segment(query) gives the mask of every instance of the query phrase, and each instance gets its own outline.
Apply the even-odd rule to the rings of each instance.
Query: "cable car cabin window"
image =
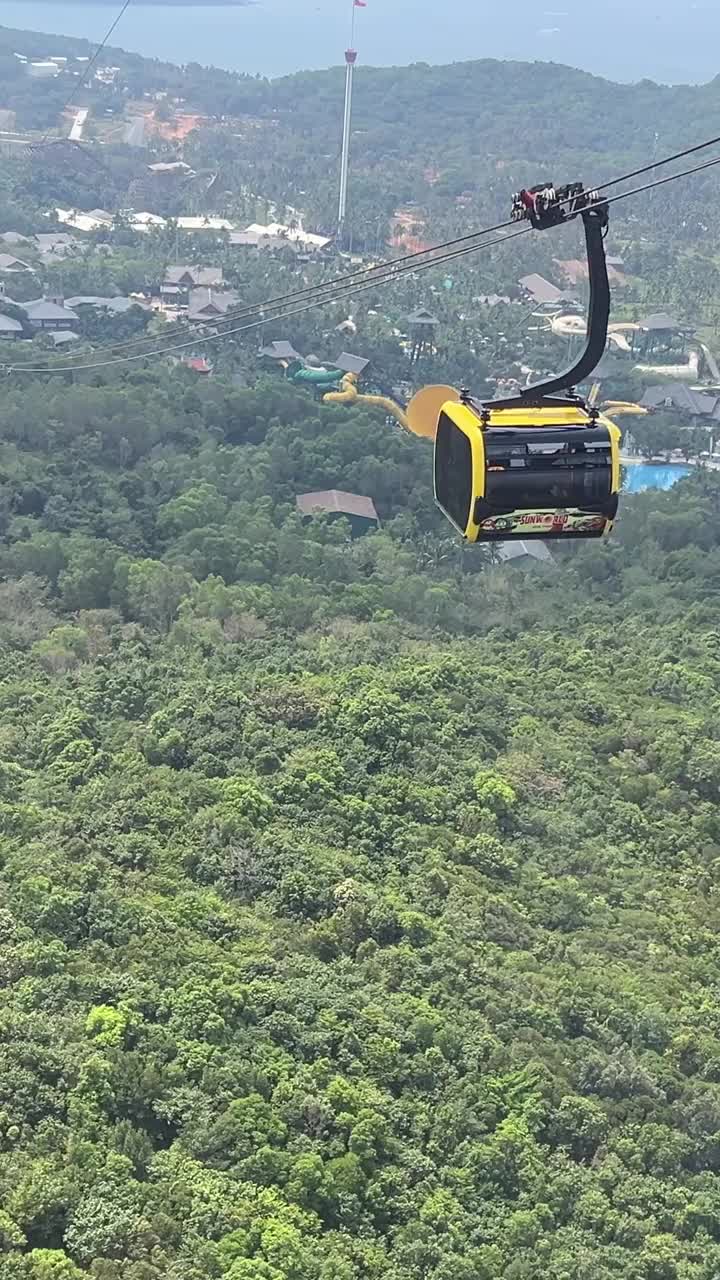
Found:
[[[437,502],[456,526],[464,533],[468,523],[473,496],[472,457],[470,442],[467,437],[444,412],[440,417],[435,446],[435,493]]]
[[[569,437],[567,431],[556,429],[549,432],[539,441],[537,429],[528,440],[529,432],[506,432],[503,440],[486,438],[487,473],[485,499],[492,508],[505,511],[541,508],[545,506],[568,507],[596,507],[605,503],[611,492],[611,449],[607,432],[599,429],[577,430]]]

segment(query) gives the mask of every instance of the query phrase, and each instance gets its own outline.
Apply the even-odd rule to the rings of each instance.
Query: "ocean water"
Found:
[[[651,489],[668,490],[682,478],[690,473],[691,468],[680,464],[645,464],[639,463],[626,466],[623,491],[629,493],[639,493]]]
[[[393,65],[422,61],[437,63],[486,57],[550,61],[575,66],[618,80],[650,78],[666,82],[701,82],[720,73],[720,5],[717,0],[693,0],[683,6],[672,0],[605,0],[600,7],[571,0],[516,0],[511,6],[496,0],[367,0],[367,8],[356,10],[356,43],[362,64]],[[245,7],[171,7],[134,0],[113,35],[113,43],[139,53],[180,63],[191,61],[270,76],[338,64],[349,39],[350,0],[260,0]],[[5,0],[0,7],[0,21],[4,26],[82,36],[99,42],[119,8],[119,0]]]

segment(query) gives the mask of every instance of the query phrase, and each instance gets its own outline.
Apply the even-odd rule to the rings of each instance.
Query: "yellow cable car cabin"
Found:
[[[492,410],[491,403],[480,407],[467,399],[444,404],[439,417],[435,448],[435,499],[445,515],[469,542],[533,538],[597,538],[609,533],[617,510],[620,479],[620,430],[606,418],[581,404]]]
[[[436,501],[452,524],[471,542],[537,538],[599,538],[610,532],[617,511],[620,480],[620,430],[593,406],[589,406],[571,390],[590,376],[605,350],[610,306],[610,295],[604,246],[608,217],[608,204],[595,192],[585,192],[579,183],[559,190],[547,185],[521,192],[514,200],[513,218],[528,218],[536,229],[556,226],[580,215],[584,223],[590,288],[586,346],[574,365],[563,374],[525,389],[513,398],[476,402],[466,390],[444,399],[436,419],[434,483]]]

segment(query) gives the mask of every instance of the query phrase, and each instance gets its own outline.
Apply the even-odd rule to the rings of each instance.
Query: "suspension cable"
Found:
[[[250,303],[221,317],[201,318],[193,323],[203,326],[237,321],[285,303],[294,303],[316,294],[357,281],[380,277],[418,259],[477,240],[488,235],[516,227],[516,223],[510,220],[505,222],[471,232],[459,237],[414,251],[395,259],[387,259],[370,267],[363,267],[351,272],[341,274],[330,279],[287,292],[256,303]],[[152,338],[143,335],[114,344],[105,345],[102,350],[110,352],[130,349],[142,343],[164,341],[186,330],[185,322],[170,326],[172,331]],[[439,257],[430,261],[440,261]]]
[[[129,7],[131,0],[123,0],[120,9],[105,34],[87,63],[83,73],[74,86],[62,109],[61,115],[63,115],[75,101],[78,94],[87,83],[90,74],[107,45],[110,38]],[[48,143],[49,129],[42,138],[42,144]]]
[[[384,264],[384,273],[367,282],[368,271],[359,271],[338,279],[337,283],[342,286],[333,293],[316,298],[293,310],[269,317],[264,315],[248,324],[153,350],[104,361],[72,365],[43,367],[18,365],[4,366],[6,372],[55,373],[97,369],[161,356],[258,328],[266,323],[290,318],[321,306],[328,305],[349,296],[393,281],[413,272],[440,265],[479,250],[513,239],[530,230],[529,226],[494,240],[478,242],[420,263],[414,261],[419,257],[443,247],[461,244],[466,240],[488,234],[491,228],[452,240],[426,251],[417,251],[389,264]],[[615,203],[714,167],[720,163],[720,156],[698,165],[658,179],[626,192],[622,192],[596,203],[601,204]],[[314,286],[295,293],[320,292],[331,287],[332,281],[323,286]],[[254,309],[263,311],[279,305],[287,299],[281,297],[276,304],[260,304]],[[502,229],[515,223],[505,223],[496,229]],[[353,283],[359,275],[364,278]]]
[[[508,229],[515,225],[512,221],[506,221],[393,259],[337,276],[323,282],[284,293],[258,303],[248,304],[219,318],[201,318],[194,322],[199,325],[211,325],[219,323],[233,323],[281,303],[291,303],[362,277],[369,279],[372,273],[383,273],[388,269],[442,250],[465,244],[474,239]],[[612,179],[600,184],[604,190],[720,143],[720,135],[669,156],[661,158],[648,165]],[[145,343],[164,341],[184,331],[184,322],[179,322],[171,327],[172,331],[153,339],[143,335],[103,347],[108,352],[129,351]],[[676,174],[662,180],[666,182],[712,167],[714,161],[704,165]],[[130,2],[128,0],[105,38],[104,44]],[[638,194],[651,188],[647,186],[625,194]],[[83,355],[68,353],[71,360],[81,360]],[[617,196],[609,199],[608,204],[622,197]]]
[[[293,310],[287,311],[280,310],[278,315],[258,318],[249,323],[204,336],[196,337],[151,351],[142,352],[113,359],[78,365],[52,366],[42,367],[23,365],[2,366],[6,373],[62,373],[98,369],[162,356],[213,342],[258,328],[267,323],[291,318],[317,308],[341,301],[346,297],[404,277],[411,274],[453,261],[484,249],[489,248],[528,233],[532,229],[527,226],[496,239],[462,247],[433,260],[389,273],[381,279],[351,283],[334,295],[314,299]]]
[[[707,149],[712,146],[720,144],[720,135],[666,157],[656,160],[651,163],[621,176],[609,180],[601,184],[603,190],[629,180],[642,176],[666,165],[685,158],[691,155]]]
[[[685,177],[704,171],[720,164],[720,157],[716,157],[701,164],[670,175],[665,176],[651,182],[624,192],[609,197],[605,203],[610,204],[635,196]]]

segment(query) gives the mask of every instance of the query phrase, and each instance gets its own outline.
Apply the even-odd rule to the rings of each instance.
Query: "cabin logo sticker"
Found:
[[[543,510],[539,511],[526,511],[485,519],[480,526],[482,530],[491,533],[522,533],[530,535],[540,535],[555,536],[564,534],[600,532],[605,528],[606,520],[604,515],[583,513],[579,511],[555,510]]]

